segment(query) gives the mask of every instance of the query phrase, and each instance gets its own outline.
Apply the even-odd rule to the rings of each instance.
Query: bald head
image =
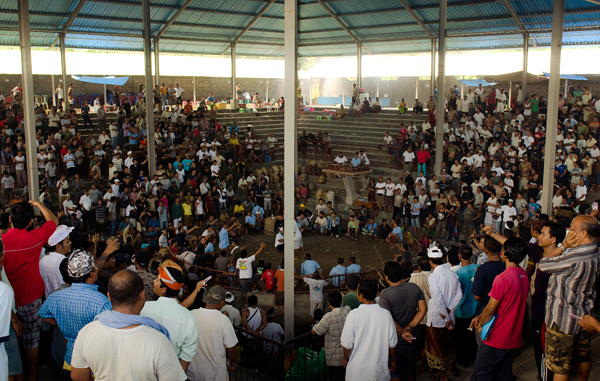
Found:
[[[113,305],[113,309],[117,309],[117,307],[130,308],[135,308],[139,301],[141,296],[143,301],[144,284],[140,276],[134,272],[129,270],[122,270],[113,275],[108,282],[108,295],[110,300]]]
[[[572,220],[571,225],[571,230],[577,234],[580,244],[586,244],[593,243],[596,237],[600,237],[600,226],[597,219],[595,217],[588,215],[584,215],[576,217]]]

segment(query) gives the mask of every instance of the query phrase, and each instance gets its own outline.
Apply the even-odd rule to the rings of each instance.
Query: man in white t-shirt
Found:
[[[71,200],[71,196],[70,194],[66,194],[65,196],[65,200],[63,202],[63,207],[66,215],[69,215],[74,213],[78,210],[77,209],[74,204]]]
[[[347,162],[347,158],[344,156],[342,152],[340,152],[338,156],[334,160],[335,163],[340,164],[345,164]]]
[[[390,369],[395,371],[396,363],[396,346],[398,342],[398,336],[393,319],[389,311],[379,306],[375,301],[378,288],[377,283],[373,280],[361,280],[356,294],[361,305],[349,313],[344,324],[340,342],[344,350],[344,356],[342,364],[346,367],[346,381],[380,380],[390,380]]]
[[[404,162],[404,171],[409,171],[412,164],[412,163],[416,156],[413,150],[411,145],[403,154]]]
[[[91,379],[92,371],[96,380],[164,380],[183,381],[187,379],[171,344],[166,328],[152,319],[139,316],[145,302],[145,294],[144,283],[138,274],[129,270],[122,270],[111,277],[108,286],[109,297],[114,310],[106,311],[97,316],[95,321],[86,325],[79,333],[75,342],[71,363],[71,377],[75,380]]]
[[[384,208],[385,208],[385,190],[386,184],[383,180],[383,176],[380,176],[378,181],[375,186],[376,195],[377,203],[380,209],[380,210]]]
[[[22,151],[19,151],[15,157],[14,156],[16,175],[16,182],[18,187],[23,187],[28,184],[27,183],[26,173],[25,166],[25,161],[26,159]]]
[[[187,375],[190,380],[205,381],[228,381],[228,365],[234,371],[237,364],[237,356],[236,345],[238,341],[232,324],[228,317],[219,311],[225,306],[226,292],[222,286],[214,286],[204,294],[203,299],[207,306],[191,311],[196,323],[198,332],[198,344],[196,352],[187,371]]]
[[[219,176],[220,170],[220,168],[216,160],[213,160],[212,162],[212,166],[210,167],[211,173],[213,179]]]
[[[582,178],[579,183],[579,184],[576,188],[576,201],[580,204],[584,202],[587,196],[587,188],[585,185],[584,179]]]
[[[254,262],[256,255],[260,253],[263,249],[265,247],[265,243],[261,241],[259,250],[253,255],[249,257],[247,252],[244,248],[241,253],[241,258],[238,259],[236,263],[236,269],[239,273],[240,282],[241,284],[242,298],[246,307],[248,303],[247,294],[252,284],[255,290],[256,288],[256,284],[260,278],[260,274],[254,274],[252,267],[252,262]]]
[[[514,222],[515,217],[516,219],[517,213],[516,209],[514,206],[514,201],[511,199],[508,200],[508,205],[504,205],[501,207],[503,220],[504,224],[506,224],[506,222]]]

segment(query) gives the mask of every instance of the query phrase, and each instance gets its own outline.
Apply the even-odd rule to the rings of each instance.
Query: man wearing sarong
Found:
[[[428,249],[428,258],[433,270],[428,279],[429,281],[431,298],[428,306],[425,350],[429,367],[440,371],[439,378],[433,377],[442,381],[448,380],[446,372],[449,368],[455,377],[458,373],[454,365],[456,354],[456,344],[454,335],[455,311],[462,299],[462,293],[458,277],[454,272],[444,265],[443,254],[439,248]]]

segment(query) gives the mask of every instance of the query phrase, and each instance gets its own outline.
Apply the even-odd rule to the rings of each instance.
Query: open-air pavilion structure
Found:
[[[61,48],[63,83],[66,83],[65,49],[72,48],[130,51],[143,51],[145,56],[146,89],[152,89],[160,80],[160,52],[189,54],[230,55],[232,64],[231,83],[235,95],[236,55],[251,56],[285,57],[285,97],[287,105],[296,105],[297,56],[357,55],[357,84],[360,89],[362,55],[431,52],[431,89],[433,93],[437,53],[437,88],[444,89],[445,51],[496,49],[523,49],[523,93],[527,94],[527,60],[529,47],[551,47],[551,58],[549,80],[548,109],[556,111],[558,102],[561,46],[600,45],[600,0],[380,0],[368,2],[356,0],[92,0],[10,0],[0,3],[0,45],[21,47],[28,171],[33,174],[37,169],[35,127],[31,57],[31,47]],[[288,144],[285,150],[285,231],[293,232],[294,180],[297,154],[295,144]],[[294,330],[293,310],[294,298],[293,277],[285,277],[286,338],[291,338]],[[556,131],[557,112],[548,114],[545,163],[555,162]],[[293,142],[296,137],[296,107],[285,107],[285,141]],[[294,268],[293,234],[285,234],[285,267]],[[440,175],[442,162],[443,134],[436,135],[435,173]],[[150,175],[155,171],[155,141],[149,138],[148,149]],[[32,200],[40,197],[36,176],[29,176],[29,192]],[[146,118],[149,137],[154,134],[153,110],[148,106]],[[547,213],[551,208],[552,192],[544,192],[542,210]],[[544,176],[543,189],[552,189],[552,176]],[[443,130],[443,118],[437,118],[437,131]],[[444,97],[437,99],[439,110],[444,108]],[[152,71],[153,57],[155,69],[154,78]]]

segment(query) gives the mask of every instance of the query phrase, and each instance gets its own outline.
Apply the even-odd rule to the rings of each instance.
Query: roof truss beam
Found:
[[[423,22],[411,8],[407,3],[405,0],[398,0],[400,4],[404,7],[404,9],[415,21],[428,36],[433,38],[434,36],[432,33]]]
[[[401,12],[406,11],[406,8],[393,8],[389,9],[377,10],[372,11],[351,13],[341,13],[337,15],[340,17],[346,17],[367,15],[387,13],[397,12]],[[475,5],[479,4],[494,3],[499,0],[483,0],[481,1],[466,1],[462,3],[452,3],[448,4],[448,7],[467,6]],[[410,7],[413,11],[417,10],[426,9],[436,9],[439,7],[436,5],[423,5],[421,6],[414,6]],[[313,16],[311,17],[302,18],[299,20],[308,20],[313,19],[326,18],[330,16]]]
[[[232,44],[236,44],[248,31],[268,9],[275,1],[276,0],[269,0],[263,7],[252,19],[247,25],[240,33],[232,42]],[[231,45],[224,50],[221,54],[222,55],[226,52],[231,48]]]
[[[61,29],[61,31],[67,31],[78,15],[82,8],[85,4],[87,0],[79,0],[78,4],[76,6]],[[59,37],[57,35],[51,44],[50,48],[54,48],[59,41]]]
[[[352,32],[350,30],[346,25],[336,14],[329,6],[325,4],[324,0],[317,0],[317,1],[331,16],[353,40],[354,40],[356,44],[360,44],[361,42],[356,35]],[[367,48],[364,48],[370,55],[371,53]]]
[[[526,29],[520,18],[514,10],[509,1],[510,0],[501,0],[502,3],[507,10],[510,14],[512,19],[516,22],[520,29]],[[537,48],[537,46],[534,40],[535,39],[530,38],[529,41],[531,42],[533,46]]]
[[[250,13],[237,12],[223,11],[208,9],[188,7],[186,10],[192,12],[208,13],[217,14],[221,14],[234,16],[253,17],[254,15]],[[121,5],[133,6],[140,7],[142,6],[141,2],[128,1],[106,0],[87,0],[91,2],[108,4]],[[157,4],[151,4],[150,7],[155,8],[178,10],[179,8],[178,6],[174,6]],[[265,18],[278,19],[283,20],[283,17],[273,16],[261,16]]]
[[[189,5],[193,0],[185,0],[185,1],[180,7],[174,15],[170,18],[156,35],[156,37],[160,38],[168,29],[183,12]]]

